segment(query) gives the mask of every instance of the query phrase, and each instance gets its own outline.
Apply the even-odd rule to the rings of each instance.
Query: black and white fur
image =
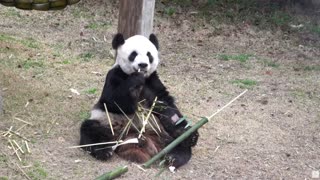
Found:
[[[112,69],[108,72],[100,99],[94,106],[91,112],[91,117],[82,123],[80,131],[81,136],[80,141],[80,145],[116,141],[128,121],[126,117],[123,115],[122,111],[132,119],[136,119],[135,114],[138,102],[143,101],[145,107],[150,109],[156,96],[158,100],[152,114],[157,118],[162,130],[159,136],[153,130],[147,130],[137,144],[128,144],[120,146],[115,149],[110,148],[110,145],[102,145],[86,147],[83,148],[96,158],[102,160],[106,160],[110,158],[114,152],[123,158],[135,162],[142,163],[148,160],[189,128],[185,128],[188,122],[184,121],[177,125],[174,124],[183,116],[176,106],[173,98],[169,93],[159,78],[156,71],[159,63],[158,50],[159,46],[157,38],[154,34],[149,35],[149,39],[140,35],[133,36],[125,40],[122,34],[117,34],[113,39],[112,46],[116,51],[116,62]],[[192,154],[191,147],[196,145],[199,133],[195,132],[166,155],[167,162],[171,165],[177,168],[187,163],[190,159]],[[131,128],[128,133],[122,140],[139,137],[136,129]],[[106,114],[104,104],[105,104],[111,117],[115,135],[112,135],[109,123],[106,118]]]

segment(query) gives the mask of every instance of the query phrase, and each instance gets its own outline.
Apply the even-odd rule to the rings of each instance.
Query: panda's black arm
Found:
[[[184,127],[188,124],[187,123],[186,121],[182,121],[178,126],[175,125],[176,121],[182,117],[182,115],[179,110],[175,104],[174,99],[169,93],[164,85],[161,81],[159,77],[155,71],[151,76],[147,79],[146,84],[153,92],[156,97],[157,95],[158,101],[155,110],[157,113],[158,118],[160,119],[164,127],[168,133],[174,137],[176,137],[180,135],[180,133],[176,134],[177,132],[176,130],[180,128]]]
[[[98,103],[99,108],[104,110],[104,103],[107,105],[108,111],[115,113],[122,114],[121,110],[128,114],[132,114],[135,112],[137,105],[138,97],[134,95],[139,91],[139,89],[144,83],[144,79],[142,75],[138,74],[133,74],[129,76],[125,74],[116,67],[108,72],[103,90],[100,99]],[[120,111],[119,106],[121,109]]]
[[[185,128],[187,124],[187,123],[186,119],[177,125],[175,123],[183,117],[181,113],[177,107],[174,102],[174,98],[170,95],[166,88],[161,81],[158,76],[156,72],[154,72],[146,81],[146,85],[153,93],[158,99],[158,103],[156,103],[156,107],[154,109],[155,113],[153,114],[158,117],[161,123],[167,132],[174,138],[176,138],[186,131],[189,128]],[[198,132],[196,131],[185,140],[180,145],[188,147],[193,146],[197,143],[198,136]]]

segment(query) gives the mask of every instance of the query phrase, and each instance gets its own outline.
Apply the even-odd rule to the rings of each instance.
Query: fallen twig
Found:
[[[16,153],[16,155],[20,162],[21,161],[22,161],[17,151],[19,150],[15,149],[14,145],[13,144],[10,139],[8,141],[10,144],[14,152],[15,155]]]
[[[57,121],[57,119],[56,119],[50,124],[52,124],[50,128],[47,130],[47,134],[51,133],[50,132],[53,128]]]
[[[18,146],[20,145],[14,140],[11,141],[16,145],[18,149],[16,150],[20,150],[21,153],[24,154],[24,152],[21,147],[22,146]]]
[[[31,126],[33,126],[33,124],[22,119],[17,117],[14,117],[14,119],[15,119],[22,122]]]
[[[23,139],[29,142],[31,141],[27,138],[12,130],[8,129],[8,132],[9,130],[11,134],[12,133],[17,136],[18,136]]]
[[[32,180],[31,179],[20,166],[16,163],[15,164],[23,174],[28,180]]]
[[[31,153],[28,143],[26,140],[24,140],[26,148],[28,153]]]
[[[10,126],[9,130],[8,128],[7,130],[3,135],[5,138],[8,134],[12,134],[10,133],[13,127],[14,126]]]
[[[29,124],[23,124],[21,127],[16,130],[17,133],[22,129],[28,125]]]

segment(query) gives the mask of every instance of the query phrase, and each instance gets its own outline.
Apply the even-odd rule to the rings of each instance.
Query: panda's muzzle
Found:
[[[139,63],[138,65],[140,69],[143,69],[147,67],[149,65],[146,63]]]
[[[138,65],[138,69],[135,71],[140,72],[145,74],[146,72],[147,74],[147,70],[148,64],[147,63],[139,63]]]

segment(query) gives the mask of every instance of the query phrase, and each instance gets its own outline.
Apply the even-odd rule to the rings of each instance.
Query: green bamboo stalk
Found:
[[[123,174],[127,172],[128,171],[128,167],[126,166],[121,166],[123,167],[118,167],[118,168],[114,170],[103,174],[95,179],[96,180],[111,180],[117,177],[118,177]]]
[[[202,126],[208,122],[208,118],[204,117],[202,119],[189,129],[185,132],[182,134],[172,142],[156,155],[153,157],[148,161],[143,164],[143,167],[148,168],[156,161],[163,157],[165,155],[169,152],[180,143],[188,137],[194,132]]]

